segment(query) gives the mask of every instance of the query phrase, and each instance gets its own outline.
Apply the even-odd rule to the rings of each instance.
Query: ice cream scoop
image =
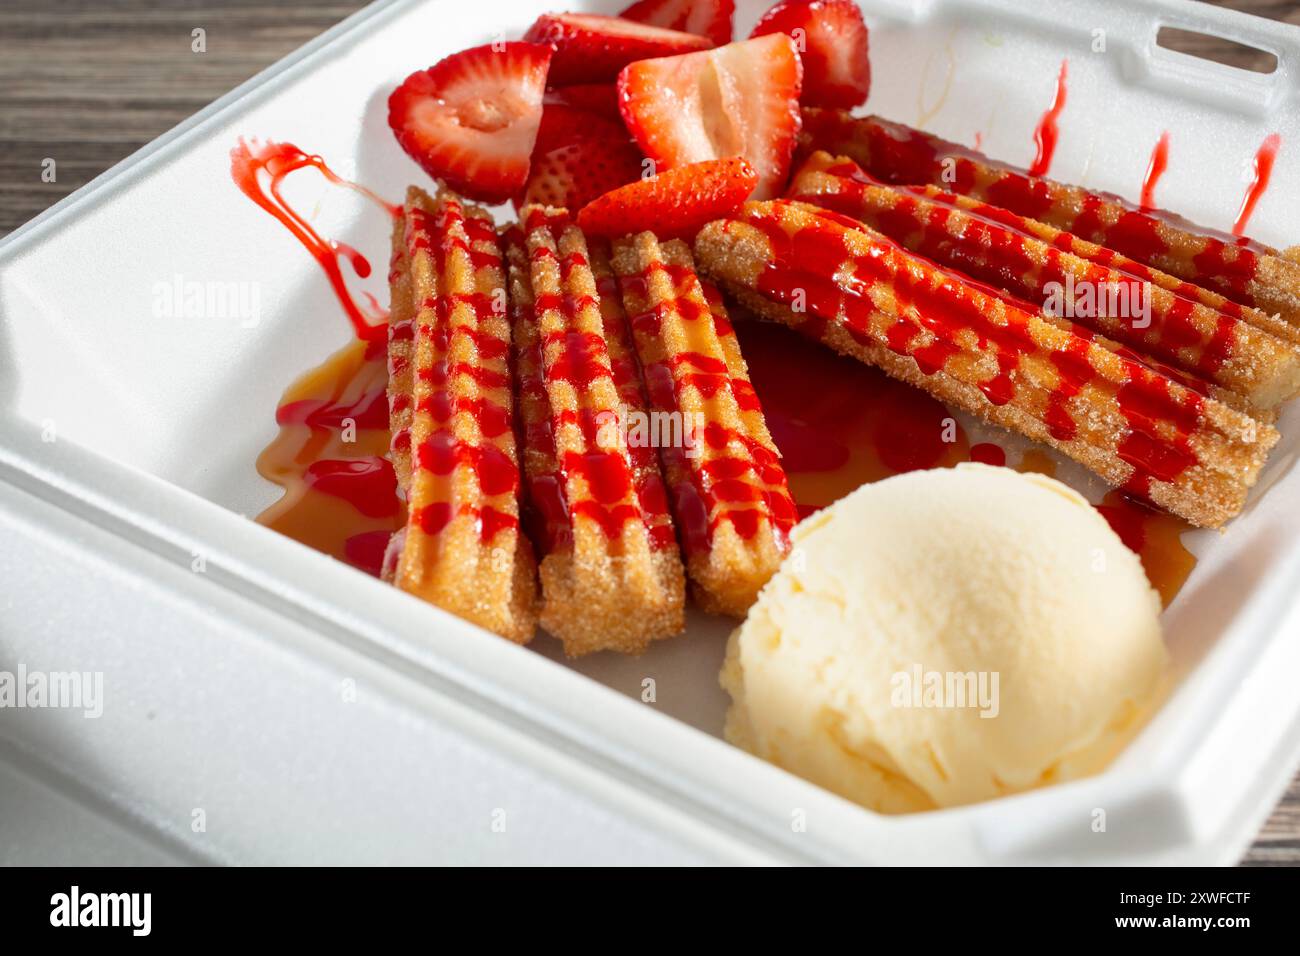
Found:
[[[902,475],[864,487],[805,520],[794,531],[792,552],[732,637],[720,681],[733,698],[726,729],[727,739],[756,755],[876,811],[897,813],[968,804],[1092,773],[1104,767],[1142,723],[1159,688],[1167,660],[1158,618],[1161,606],[1139,563],[1098,512],[1073,490],[1046,476],[972,464]]]

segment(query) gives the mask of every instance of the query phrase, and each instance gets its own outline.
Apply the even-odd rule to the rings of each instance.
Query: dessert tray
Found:
[[[1241,514],[1223,529],[1181,533],[1196,563],[1161,618],[1173,666],[1170,690],[1153,719],[1105,772],[1093,777],[973,806],[893,817],[871,813],[742,752],[720,739],[727,700],[717,678],[731,621],[690,611],[686,634],[631,658],[605,653],[569,660],[550,637],[520,648],[253,521],[281,494],[252,465],[276,435],[275,407],[288,386],[348,343],[348,321],[320,264],[231,181],[231,150],[242,141],[281,141],[322,157],[334,173],[396,203],[419,174],[387,130],[387,95],[407,74],[457,50],[520,35],[541,11],[523,0],[486,0],[469,11],[444,0],[377,2],[214,104],[0,242],[0,668],[102,673],[102,715],[41,709],[0,711],[0,774],[17,802],[0,823],[4,862],[1025,863],[1234,863],[1300,763],[1300,641],[1300,480],[1295,471],[1300,412],[1285,408],[1275,424],[1281,436]],[[873,75],[869,111],[1022,166],[1034,158],[1034,133],[1069,63],[1069,104],[1059,121],[1051,177],[1136,200],[1162,130],[1173,135],[1159,184],[1160,206],[1223,231],[1231,227],[1270,133],[1280,142],[1267,191],[1250,214],[1250,235],[1280,247],[1297,242],[1300,198],[1300,30],[1181,0],[1016,3],[1011,0],[864,0]],[[392,221],[367,197],[304,174],[283,187],[312,228],[353,250],[351,285],[385,302],[384,270],[357,261],[386,262]],[[1216,35],[1276,54],[1276,71],[1257,75],[1170,51],[1155,43],[1161,25]],[[744,37],[768,2],[738,2],[735,35]],[[580,12],[616,13],[619,3],[579,0],[561,5]],[[1075,485],[1105,491],[1062,458],[1052,461]],[[973,443],[995,433],[963,418]],[[194,287],[224,294],[190,307]]]

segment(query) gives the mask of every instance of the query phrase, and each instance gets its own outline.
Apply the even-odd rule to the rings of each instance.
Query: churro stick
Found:
[[[387,336],[388,398],[390,435],[390,457],[393,463],[399,489],[405,494],[409,493],[411,473],[411,429],[414,399],[413,389],[416,312],[413,300],[412,277],[407,251],[408,208],[403,207],[402,214],[394,218],[391,262],[389,275],[390,303]]]
[[[695,254],[702,268],[761,315],[782,322],[985,419],[1051,445],[1107,480],[1201,526],[1218,526],[1239,512],[1277,435],[1272,428],[1057,325],[911,253],[849,218],[797,202],[748,203],[736,219],[712,222],[697,236]]]
[[[788,533],[798,518],[780,462],[720,297],[711,304],[695,272],[689,248],[679,241],[660,243],[650,231],[614,242],[613,259],[656,420],[668,424],[674,437],[658,441],[688,571],[697,603],[708,612],[744,616],[789,549]]]
[[[940,186],[895,184],[894,188],[946,205],[953,206],[990,219],[1025,235],[1029,235],[1060,250],[1144,281],[1186,299],[1290,342],[1300,344],[1300,327],[1293,326],[1278,316],[1234,301],[1215,291],[1154,268],[1099,244],[1088,241],[1036,219],[1014,213],[1001,207],[947,191]],[[859,174],[875,186],[885,184],[858,166]],[[844,161],[852,163],[852,159],[843,156]]]
[[[1124,262],[1099,263],[1101,248],[1057,231],[1055,244],[1034,236],[1023,217],[932,187],[892,187],[873,182],[852,160],[817,151],[793,179],[787,196],[850,215],[913,251],[1044,309],[1055,317],[1083,311],[1079,321],[1164,362],[1245,397],[1254,406],[1270,410],[1300,391],[1300,347],[1121,269]],[[1077,242],[1090,256],[1076,255],[1069,247]]]
[[[807,108],[799,145],[805,155],[816,149],[850,157],[872,175],[891,184],[932,184],[1043,222],[1172,275],[1216,291],[1237,302],[1283,318],[1300,327],[1300,250],[1282,252],[1257,242],[1220,233],[1160,210],[1139,210],[1118,197],[1029,175],[1026,171],[990,160],[981,154],[898,123],[873,116],[856,118],[838,110]]]
[[[647,410],[649,405],[617,278],[612,269],[608,241],[596,238],[587,238],[589,263],[596,287],[612,377],[625,411]],[[632,441],[630,433],[626,445],[632,468],[633,485],[652,541],[659,547],[673,550],[678,544],[659,456],[654,445],[647,441]]]
[[[614,301],[603,309],[586,240],[564,211],[529,205],[520,212],[524,228],[512,227],[506,237],[515,343],[514,357],[523,434],[529,526],[541,552],[542,626],[563,642],[566,653],[575,656],[606,649],[639,654],[651,641],[678,634],[684,627],[685,577],[653,448],[630,448],[626,423],[645,414],[625,325]]]
[[[495,229],[487,213],[467,205],[447,191],[434,198],[412,186],[395,231],[390,322],[390,416],[395,435],[393,454],[408,504],[408,524],[392,540],[385,562],[385,577],[402,589],[520,644],[529,641],[536,627],[536,572],[531,546],[521,531],[518,511],[519,469],[512,426],[512,400],[508,361],[510,331],[505,312],[505,277]]]

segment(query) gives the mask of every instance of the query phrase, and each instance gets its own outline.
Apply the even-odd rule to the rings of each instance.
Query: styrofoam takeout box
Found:
[[[394,198],[420,176],[385,127],[385,96],[406,73],[464,47],[522,33],[540,7],[520,0],[394,2],[369,7],[134,156],[0,244],[0,669],[102,671],[103,717],[58,710],[0,710],[0,861],[897,862],[1233,862],[1293,772],[1299,752],[1300,477],[1293,473],[1300,419],[1289,411],[1260,493],[1224,534],[1197,533],[1198,567],[1165,619],[1178,685],[1151,725],[1104,775],[967,809],[896,818],[877,817],[742,753],[718,739],[726,699],[715,683],[728,624],[697,618],[690,634],[635,660],[603,655],[568,667],[543,637],[540,654],[497,639],[247,520],[279,494],[253,471],[253,459],[274,433],[273,408],[287,383],[346,341],[347,325],[316,265],[280,226],[232,187],[227,154],[239,136],[287,140],[320,154],[339,172]],[[1052,176],[1136,197],[1152,145],[1166,128],[1173,137],[1161,203],[1213,227],[1232,223],[1255,150],[1269,131],[1283,136],[1272,186],[1256,212],[1251,232],[1274,245],[1300,241],[1300,30],[1188,2],[867,1],[874,71],[870,110],[970,144],[977,132],[990,155],[1024,164],[1063,57],[1070,58],[1069,96]],[[154,286],[174,279],[253,282],[261,293],[257,323],[156,317]],[[385,261],[384,218],[308,172],[289,186],[322,231]],[[1275,52],[1278,71],[1256,76],[1161,49],[1153,42],[1160,23],[1216,34]],[[736,34],[743,37],[767,3],[741,2]],[[559,5],[614,13],[616,0]],[[656,679],[656,703],[639,699],[643,678]]]

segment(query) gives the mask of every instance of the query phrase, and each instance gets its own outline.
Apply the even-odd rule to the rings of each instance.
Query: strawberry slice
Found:
[[[589,111],[562,104],[545,106],[524,194],[516,201],[517,208],[531,202],[577,210],[596,197],[639,178],[643,171],[641,154],[633,144],[621,122],[596,115]]]
[[[579,211],[577,221],[580,228],[591,235],[617,237],[649,230],[661,238],[692,238],[705,223],[734,214],[759,182],[759,173],[742,157],[731,157],[684,165],[650,178],[631,183],[597,198]]]
[[[613,120],[621,125],[622,121],[619,111],[616,86],[612,82],[596,84],[573,84],[548,88],[544,98],[544,107],[555,105],[563,105],[586,111]]]
[[[619,76],[619,101],[624,120],[643,152],[665,170],[689,163],[740,155],[747,159],[761,176],[755,199],[777,195],[784,186],[801,121],[799,108],[802,68],[791,37],[778,33],[726,45],[713,50],[642,61],[627,66]]]
[[[614,17],[582,14],[542,14],[527,31],[524,40],[553,46],[555,53],[550,69],[549,81],[556,85],[608,82],[613,80],[625,65],[638,60],[711,48],[712,44],[708,39],[694,34],[664,29]]]
[[[639,0],[618,15],[623,18],[660,27],[707,36],[716,45],[720,46],[730,42],[732,38],[732,21],[735,5],[734,0]]]
[[[504,202],[523,188],[542,112],[542,99],[552,50],[546,46],[522,41],[472,48],[447,57],[431,67],[412,74],[390,94],[388,121],[400,145],[425,171],[470,198],[491,203]]]
[[[751,36],[784,33],[794,38],[804,66],[803,101],[805,105],[849,109],[866,102],[870,86],[870,67],[868,49],[868,31],[856,0],[781,0],[760,19]]]

